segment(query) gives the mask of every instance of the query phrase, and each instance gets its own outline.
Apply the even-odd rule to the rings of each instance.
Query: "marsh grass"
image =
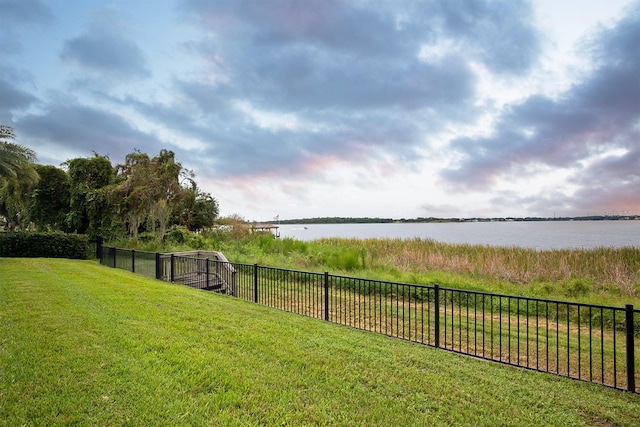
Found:
[[[268,254],[257,249],[256,256],[265,265],[286,266],[292,268],[309,268],[317,271],[321,269],[376,279],[421,284],[439,283],[448,287],[508,294],[620,305],[626,303],[640,304],[640,247],[620,248],[606,248],[541,251],[516,247],[496,247],[490,246],[440,243],[431,239],[322,239],[304,243],[299,251],[280,251],[277,246],[292,247],[287,243],[276,241],[270,242]]]
[[[330,238],[304,242],[289,238],[275,239],[270,235],[258,234],[237,238],[221,233],[189,235],[179,243],[168,241],[164,243],[133,241],[111,242],[113,246],[164,252],[198,249],[222,250],[229,260],[234,262],[321,272],[341,273],[374,279],[421,284],[437,283],[447,287],[538,297],[620,305],[626,303],[640,304],[640,247],[557,250],[537,250],[525,248],[443,243],[428,239],[354,239]]]
[[[557,426],[580,425],[634,425],[640,410],[640,399],[637,394],[625,393],[590,384],[486,362],[263,307],[227,297],[164,283],[86,261],[35,259],[0,259],[0,425],[243,425],[478,425]]]
[[[366,251],[368,267],[373,269],[394,266],[403,272],[427,273],[433,270],[457,273],[483,279],[490,278],[515,285],[542,284],[562,284],[562,291],[568,296],[580,296],[592,291],[601,293],[612,292],[622,295],[636,297],[640,288],[640,247],[557,250],[537,250],[514,247],[498,247],[490,246],[440,243],[426,239],[323,239],[316,242],[320,245],[339,246],[347,248],[356,248]]]

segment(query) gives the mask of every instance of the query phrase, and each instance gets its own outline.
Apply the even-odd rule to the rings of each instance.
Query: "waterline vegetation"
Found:
[[[177,250],[202,249],[222,251],[230,261],[320,272],[327,271],[367,278],[430,285],[436,283],[448,287],[514,295],[578,301],[619,306],[628,303],[640,306],[640,247],[551,250],[538,250],[515,247],[498,247],[482,245],[450,244],[427,239],[355,239],[331,238],[305,242],[288,238],[274,240],[270,234],[252,234],[235,231],[215,231],[198,234],[185,232],[168,235],[163,243],[127,240],[111,243],[114,246],[164,252]]]

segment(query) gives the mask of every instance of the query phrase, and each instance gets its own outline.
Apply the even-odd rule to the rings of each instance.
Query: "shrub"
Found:
[[[165,243],[174,244],[183,244],[187,238],[190,233],[186,227],[180,226],[174,226],[166,233],[163,239]]]
[[[53,233],[31,233],[17,232],[15,233],[0,233],[0,257],[35,257],[58,258],[84,259],[88,258],[88,236],[75,234]]]
[[[591,290],[591,286],[586,279],[573,279],[563,283],[563,286],[565,293],[568,297],[575,297],[584,296],[588,294]]]
[[[361,259],[360,252],[354,249],[340,249],[336,248],[332,251],[324,254],[324,264],[329,268],[331,268],[346,271],[352,271],[357,270],[361,267],[360,262]]]

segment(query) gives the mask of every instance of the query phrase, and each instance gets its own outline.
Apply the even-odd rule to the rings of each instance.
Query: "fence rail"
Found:
[[[504,295],[432,286],[399,283],[283,269],[247,264],[231,263],[218,252],[170,254],[142,252],[98,245],[97,253],[102,264],[131,271],[162,280],[218,292],[278,309],[407,340],[489,360],[575,379],[598,383],[617,389],[640,393],[640,360],[634,356],[640,353],[640,311],[628,304],[624,308]]]

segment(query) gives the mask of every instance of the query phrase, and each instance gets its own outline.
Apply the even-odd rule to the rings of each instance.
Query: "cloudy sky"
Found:
[[[222,215],[238,214],[252,221],[325,216],[438,217],[550,216],[640,213],[640,1],[622,0],[431,0],[427,1],[337,0],[0,0],[0,123],[14,126],[19,142],[36,150],[40,163],[58,165],[68,159],[103,154],[118,164],[135,148],[154,156],[163,148],[173,150],[182,165],[194,171],[201,187],[219,200]]]

